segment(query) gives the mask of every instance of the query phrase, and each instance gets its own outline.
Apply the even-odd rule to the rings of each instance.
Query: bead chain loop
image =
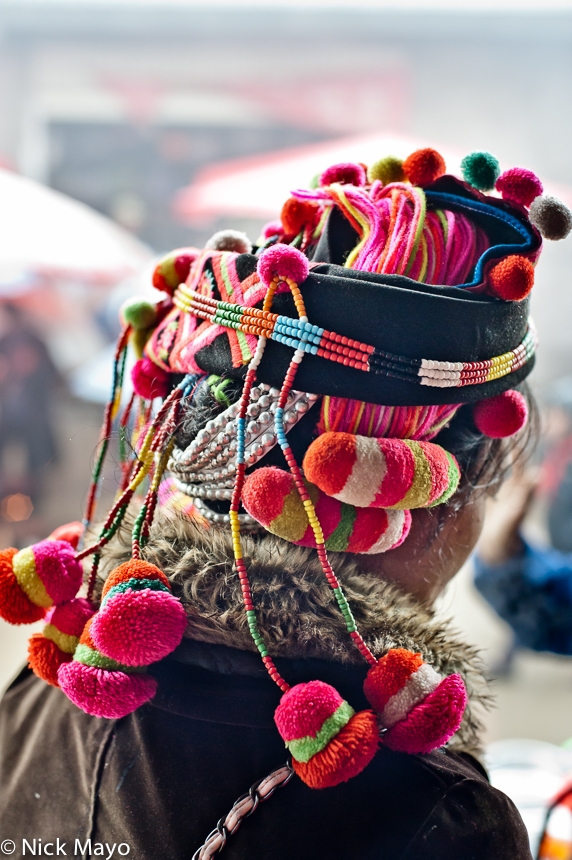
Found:
[[[261,329],[255,354],[249,365],[240,402],[237,420],[237,471],[229,513],[235,562],[239,576],[250,633],[270,676],[284,693],[290,688],[278,672],[269,654],[258,626],[247,571],[243,558],[238,511],[245,480],[246,463],[245,458],[245,443],[247,412],[252,388],[267,341],[266,329]],[[299,467],[287,440],[284,424],[284,411],[298,368],[305,354],[304,348],[298,348],[294,353],[281,388],[275,414],[275,427],[277,440],[283,452],[304,506],[309,522],[314,534],[319,560],[329,585],[333,591],[340,610],[344,618],[348,632],[362,655],[370,665],[375,665],[377,661],[365,643],[356,626],[355,621],[340,584],[329,562],[322,530]],[[292,292],[301,325],[308,324],[303,300],[298,285],[288,278],[287,282]],[[263,310],[257,312],[268,316],[272,298],[280,279],[277,275],[271,281],[264,302]],[[307,336],[304,330],[302,337],[304,341]]]

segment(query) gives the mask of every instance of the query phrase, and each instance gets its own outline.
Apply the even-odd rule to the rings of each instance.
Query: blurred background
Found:
[[[340,160],[369,161],[390,153],[404,156],[419,146],[435,146],[452,169],[473,149],[489,149],[504,168],[524,166],[539,174],[548,190],[572,205],[572,3],[433,3],[411,0],[396,7],[380,2],[219,3],[70,0],[0,0],[0,544],[22,546],[44,537],[59,524],[81,518],[108,383],[119,304],[129,294],[149,292],[154,257],[177,246],[201,245],[215,230],[231,226],[246,231],[254,241],[263,222],[275,218],[291,187],[307,184],[315,173]],[[518,649],[507,662],[513,635],[474,590],[469,563],[442,600],[438,611],[453,618],[465,637],[480,648],[497,692],[497,707],[486,716],[488,741],[521,736],[561,744],[572,735],[572,659]],[[537,271],[532,308],[541,340],[534,386],[542,402],[561,407],[561,422],[544,448],[569,435],[571,397],[564,377],[572,372],[572,242],[548,243]],[[0,685],[5,685],[24,660],[28,630],[12,629],[0,620]],[[526,529],[538,543],[547,543],[547,495],[534,504]]]

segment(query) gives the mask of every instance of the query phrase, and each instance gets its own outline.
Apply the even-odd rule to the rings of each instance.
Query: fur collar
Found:
[[[362,664],[362,658],[351,644],[332,592],[326,582],[314,551],[292,545],[269,534],[243,538],[243,549],[259,623],[271,655],[294,658],[318,658],[345,664]],[[476,650],[462,643],[449,623],[436,620],[433,611],[379,578],[361,572],[355,561],[342,553],[331,553],[331,563],[343,587],[361,633],[374,654],[381,657],[391,647],[403,647],[422,654],[423,658],[442,674],[459,672],[464,678],[469,696],[469,702],[462,726],[449,745],[453,751],[478,753],[480,727],[478,711],[489,704],[489,697]],[[168,577],[175,593],[184,603],[189,619],[186,636],[199,641],[226,645],[243,650],[256,651],[247,626],[238,579],[233,571],[231,538],[228,529],[221,527],[202,528],[189,519],[157,516],[143,554],[145,559],[157,565]],[[124,528],[117,539],[106,549],[102,558],[99,586],[114,567],[130,558],[130,529]]]

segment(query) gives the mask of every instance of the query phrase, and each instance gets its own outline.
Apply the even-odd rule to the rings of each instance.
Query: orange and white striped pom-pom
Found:
[[[377,713],[380,727],[385,730],[382,740],[385,745],[395,750],[412,754],[427,753],[445,744],[459,728],[467,702],[467,697],[463,679],[456,673],[444,678],[425,662],[419,654],[400,648],[392,649],[371,668],[364,683],[364,692],[373,709]]]
[[[360,436],[345,432],[325,432],[308,447],[303,463],[306,478],[330,496],[342,502],[364,508],[370,507],[407,510],[422,507],[429,507],[446,502],[457,488],[460,476],[458,465],[454,457],[440,446],[430,442]]]

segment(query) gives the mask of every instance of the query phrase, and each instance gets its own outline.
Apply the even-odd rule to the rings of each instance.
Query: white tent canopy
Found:
[[[430,144],[409,137],[376,133],[345,138],[212,165],[200,172],[194,183],[180,191],[175,201],[175,210],[185,223],[199,223],[224,215],[254,218],[274,218],[278,216],[289,191],[307,186],[311,179],[332,164],[343,162],[362,162],[370,164],[388,154],[404,158],[416,149]],[[445,158],[448,169],[457,172],[462,157],[448,148],[432,144]]]
[[[151,257],[151,251],[122,228],[85,205],[29,179],[0,168],[0,296],[14,294],[39,276],[72,279],[87,283],[111,285],[141,268]]]
[[[311,179],[332,164],[343,162],[362,162],[370,164],[385,156],[392,155],[404,158],[420,147],[432,146],[442,154],[447,164],[447,171],[460,176],[460,163],[465,153],[435,141],[421,140],[406,136],[376,133],[339,139],[247,158],[213,164],[201,171],[194,182],[179,192],[174,203],[176,212],[181,220],[190,225],[202,225],[222,216],[229,216],[257,219],[276,219],[290,190],[308,186]],[[570,205],[572,196],[570,190],[547,185],[546,191],[560,197]],[[515,166],[507,163],[503,169]]]

